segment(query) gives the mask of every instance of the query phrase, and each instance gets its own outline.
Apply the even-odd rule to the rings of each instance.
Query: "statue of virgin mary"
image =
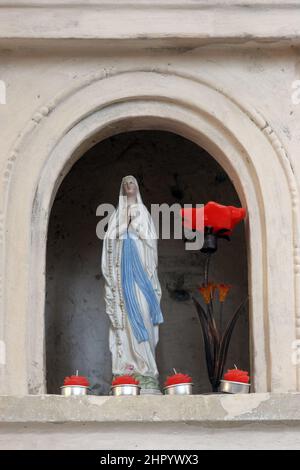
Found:
[[[159,336],[158,326],[163,322],[163,318],[160,306],[161,290],[157,274],[157,236],[153,221],[150,214],[142,201],[137,180],[132,176],[125,176],[121,183],[118,206],[112,215],[109,221],[103,244],[102,259],[102,271],[105,281],[105,295],[106,311],[110,319],[109,345],[112,356],[112,371],[114,376],[126,374],[132,374],[139,380],[142,388],[141,393],[154,393],[158,388],[158,371],[155,358],[155,351]]]

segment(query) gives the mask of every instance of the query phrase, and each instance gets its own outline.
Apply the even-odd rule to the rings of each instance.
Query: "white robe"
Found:
[[[159,377],[155,357],[155,351],[159,337],[159,326],[152,324],[148,304],[143,294],[137,285],[135,285],[136,296],[149,337],[149,341],[138,342],[131,327],[124,302],[122,290],[121,277],[122,236],[127,229],[127,206],[124,206],[124,199],[122,195],[122,184],[121,187],[118,208],[110,219],[103,245],[102,258],[102,271],[105,281],[105,291],[106,311],[111,321],[109,336],[109,343],[112,356],[112,369],[113,375],[119,375],[131,373],[154,378]],[[140,212],[140,216],[129,224],[130,235],[135,241],[141,261],[160,303],[161,289],[157,274],[157,240],[154,225],[150,215],[143,203],[138,190],[137,201]]]

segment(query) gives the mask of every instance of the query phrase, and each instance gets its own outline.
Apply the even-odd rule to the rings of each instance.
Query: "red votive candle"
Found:
[[[234,369],[229,369],[224,375],[224,380],[229,381],[235,382],[244,383],[248,384],[250,380],[249,373],[246,371],[244,371],[236,368]]]
[[[88,380],[85,376],[73,375],[72,376],[66,377],[65,376],[64,382],[64,386],[73,386],[71,385],[79,386],[83,386],[88,387],[90,384]]]
[[[124,375],[122,376],[116,377],[112,382],[112,386],[125,385],[134,385],[138,386],[140,382],[131,375]]]
[[[192,377],[188,376],[190,375],[179,373],[177,373],[171,376],[168,376],[164,384],[165,388],[166,387],[173,385],[181,384],[192,383]]]

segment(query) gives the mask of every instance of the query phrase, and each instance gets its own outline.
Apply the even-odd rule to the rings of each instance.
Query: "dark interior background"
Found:
[[[64,377],[77,371],[89,377],[93,394],[108,394],[111,380],[111,363],[108,341],[109,322],[105,310],[101,269],[101,257],[102,243],[96,236],[96,226],[100,219],[95,214],[98,205],[105,202],[117,205],[121,178],[131,173],[138,179],[144,203],[149,207],[151,203],[204,203],[213,200],[222,204],[240,206],[239,198],[228,176],[212,157],[200,147],[178,135],[160,131],[133,131],[114,136],[95,145],[74,165],[59,189],[52,209],[49,227],[47,250],[46,341],[47,380],[48,393],[59,393]],[[159,240],[159,276],[163,291],[162,306],[165,322],[160,328],[160,340],[157,350],[157,359],[161,381],[174,369],[192,375],[196,393],[210,392],[205,362],[202,335],[196,312],[190,296],[203,281],[204,255],[194,251],[185,251],[182,240]],[[224,310],[224,322],[229,318],[238,304],[247,294],[247,265],[244,227],[242,223],[235,229],[231,242],[220,241],[218,253],[213,256],[210,278],[216,282],[225,282],[233,286]],[[245,311],[238,323],[232,339],[227,365],[232,368],[235,363],[241,368],[249,369],[249,334],[248,315]]]

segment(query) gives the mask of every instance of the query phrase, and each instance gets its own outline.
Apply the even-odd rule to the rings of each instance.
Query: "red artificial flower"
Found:
[[[73,375],[72,376],[66,377],[64,380],[64,386],[76,385],[80,386],[84,386],[88,387],[90,384],[87,378],[83,376]]]
[[[131,375],[121,375],[123,376],[116,377],[112,382],[112,386],[123,385],[139,385],[139,381],[136,379]]]
[[[172,385],[180,384],[185,383],[192,383],[192,379],[189,375],[185,374],[177,373],[171,376],[168,376],[164,384],[165,387]]]
[[[183,225],[190,230],[196,230],[203,233],[204,227],[213,227],[214,234],[220,230],[226,230],[222,234],[230,235],[235,226],[246,217],[246,208],[239,208],[232,206],[225,206],[212,201],[211,201],[201,208],[181,208],[181,216],[183,220]]]
[[[236,369],[229,370],[224,374],[224,380],[236,382],[245,383],[249,383],[250,379],[250,378],[247,371]]]

